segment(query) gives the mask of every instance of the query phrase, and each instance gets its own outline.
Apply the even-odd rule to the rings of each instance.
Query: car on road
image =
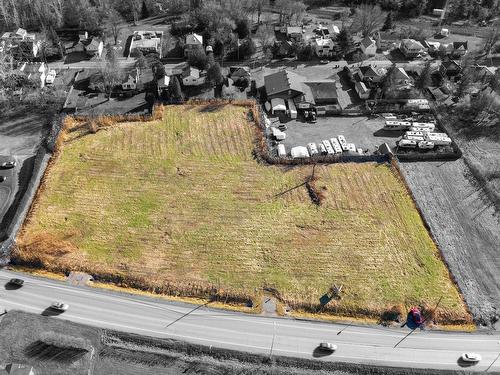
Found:
[[[463,353],[460,358],[463,362],[474,363],[480,362],[482,358],[480,354],[474,353]]]
[[[56,310],[62,312],[67,311],[69,307],[69,305],[59,301],[54,301],[50,306],[51,309]]]
[[[324,64],[324,65],[329,63],[329,60],[320,60],[320,64]]]
[[[319,347],[321,350],[333,352],[333,351],[337,350],[337,345],[327,342],[321,342],[319,345]]]
[[[11,161],[7,161],[2,163],[1,166],[2,169],[7,169],[14,168],[16,165],[16,161],[12,160]]]
[[[13,278],[9,280],[8,284],[14,286],[20,287],[23,286],[25,280],[17,278]]]
[[[7,178],[6,176],[0,176],[0,182],[4,182]]]
[[[423,320],[421,312],[419,308],[415,307],[414,307],[410,309],[410,313],[413,321],[414,321],[414,323],[419,325],[423,323]]]
[[[45,80],[47,84],[53,84],[55,80],[56,76],[56,71],[54,69],[50,69],[48,73]]]

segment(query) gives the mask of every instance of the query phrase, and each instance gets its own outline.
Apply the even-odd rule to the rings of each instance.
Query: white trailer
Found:
[[[310,156],[313,156],[319,153],[315,143],[310,143],[306,145],[310,154]]]
[[[310,156],[308,151],[306,147],[302,146],[296,146],[291,149],[291,154],[292,158],[296,159],[297,158],[307,158]]]
[[[413,140],[419,142],[419,141],[423,141],[425,140],[424,136],[416,136],[408,135],[404,135],[403,139],[409,140]]]
[[[336,138],[331,138],[330,141],[335,152],[336,153],[342,153],[342,148],[339,142]]]
[[[400,147],[405,148],[413,148],[417,147],[417,142],[413,140],[411,140],[402,139],[396,144]]]
[[[284,144],[278,144],[277,149],[278,157],[284,158],[285,156],[286,158],[286,149]]]
[[[278,141],[285,140],[286,136],[286,134],[280,130],[274,127],[271,127],[272,136]]]
[[[297,117],[297,110],[295,104],[292,99],[288,99],[287,104],[288,104],[289,114],[291,119],[296,119]]]
[[[412,127],[420,128],[425,129],[429,129],[429,131],[434,131],[435,129],[435,124],[431,123],[423,122],[413,122],[412,125]]]
[[[389,120],[391,121],[386,121],[385,124],[384,129],[387,130],[407,130],[411,127],[411,123],[408,121],[395,121]]]
[[[332,155],[336,153],[335,152],[331,144],[328,140],[323,140],[322,143],[324,146],[326,150],[328,155]]]
[[[425,138],[425,141],[430,142],[431,142],[435,145],[450,145],[452,142],[451,138],[448,137],[436,136],[427,135]]]

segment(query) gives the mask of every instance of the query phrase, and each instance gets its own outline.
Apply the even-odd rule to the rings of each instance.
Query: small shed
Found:
[[[440,32],[440,35],[443,37],[448,37],[449,35],[449,29],[445,28],[442,28]]]

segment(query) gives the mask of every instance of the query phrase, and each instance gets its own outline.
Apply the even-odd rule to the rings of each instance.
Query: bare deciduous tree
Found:
[[[352,25],[353,29],[362,33],[364,37],[371,35],[375,31],[379,29],[383,26],[385,18],[385,14],[378,5],[371,5],[365,3],[356,9],[354,16]]]

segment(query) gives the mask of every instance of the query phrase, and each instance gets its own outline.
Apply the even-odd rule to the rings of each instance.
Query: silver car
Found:
[[[69,305],[59,301],[54,301],[50,306],[52,309],[63,312],[68,310],[69,309]]]
[[[327,342],[321,342],[319,346],[320,349],[323,350],[332,352],[337,350],[337,345]]]

